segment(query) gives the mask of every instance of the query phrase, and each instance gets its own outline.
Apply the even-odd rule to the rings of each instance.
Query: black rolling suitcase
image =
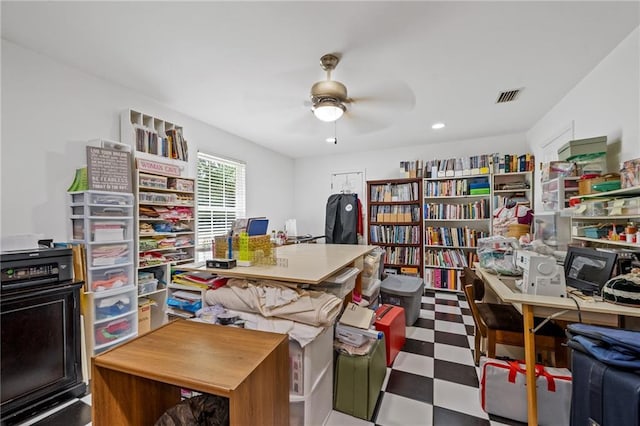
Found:
[[[569,345],[572,349],[572,365],[573,387],[571,405],[571,426],[640,426],[640,357],[637,347],[640,343],[640,332],[629,331],[577,324],[568,326]]]

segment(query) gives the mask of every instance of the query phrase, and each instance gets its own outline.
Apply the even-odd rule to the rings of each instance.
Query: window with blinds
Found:
[[[236,218],[244,218],[246,209],[245,194],[245,174],[246,164],[213,156],[199,152],[197,170],[197,218],[198,260],[204,260],[206,253],[210,253],[211,243],[215,236],[226,235]]]

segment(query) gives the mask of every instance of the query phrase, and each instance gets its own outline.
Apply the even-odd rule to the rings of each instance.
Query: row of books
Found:
[[[417,247],[385,247],[385,264],[408,265],[420,265],[421,248]]]
[[[411,161],[400,161],[400,176],[406,178],[423,178],[424,162],[421,160],[413,160]]]
[[[428,178],[435,178],[464,176],[494,173],[494,174],[516,172],[533,171],[535,166],[534,156],[530,153],[524,154],[512,154],[489,153],[472,156],[444,159],[400,161],[400,176],[406,177],[417,178],[423,177]]]
[[[427,203],[424,204],[424,219],[428,220],[431,219],[485,219],[489,218],[489,212],[490,212],[488,199],[484,198],[473,202],[462,204]]]
[[[370,228],[370,243],[385,243],[408,244],[420,244],[420,226],[408,226],[396,225],[392,226],[386,225],[378,226],[380,225],[372,225]]]
[[[418,182],[409,182],[411,183],[375,185],[371,185],[370,190],[370,202],[388,202],[411,201],[415,201],[419,199],[420,195]]]
[[[431,197],[444,196],[464,196],[471,195],[472,188],[475,191],[480,190],[483,192],[489,193],[490,190],[488,177],[482,177],[484,178],[464,179],[454,179],[438,181],[426,181],[424,187],[425,196]]]
[[[420,213],[420,206],[416,205],[397,205],[389,206],[377,205],[375,206],[371,206],[371,210],[370,215],[371,221],[378,222],[417,222],[422,220]]]
[[[174,129],[166,130],[166,137],[160,137],[156,131],[146,128],[137,126],[135,128],[136,150],[142,152],[158,155],[163,157],[188,161],[188,150],[187,143],[180,130]]]
[[[488,237],[490,233],[474,229],[464,226],[466,227],[427,227],[425,230],[425,245],[443,246],[450,247],[477,247],[477,243],[478,239]]]
[[[467,255],[460,250],[452,250],[448,249],[446,250],[429,250],[425,251],[425,265],[432,266],[443,267],[462,268],[469,265]]]
[[[534,171],[535,165],[535,159],[533,154],[528,153],[526,154],[507,154],[503,155],[494,154],[493,161],[493,174]]]
[[[424,276],[425,287],[455,290],[457,291],[461,289],[459,285],[462,271],[451,269],[438,269],[426,268]]]

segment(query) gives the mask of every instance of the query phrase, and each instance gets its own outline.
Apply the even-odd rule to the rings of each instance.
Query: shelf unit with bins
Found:
[[[559,177],[541,182],[541,190],[542,188],[541,198],[543,210],[548,211],[559,211],[569,207],[570,197],[578,195],[578,183],[580,177],[567,176],[569,177]]]
[[[138,298],[152,300],[150,320],[151,329],[155,329],[167,321],[167,285],[171,280],[171,267],[194,261],[196,234],[195,180],[190,178],[169,176],[136,171],[136,241],[137,277]]]
[[[183,126],[131,109],[126,109],[120,115],[120,126],[121,142],[131,146],[136,158],[141,158],[153,161],[160,161],[178,166],[183,168],[189,157],[188,146],[183,134]]]
[[[508,199],[514,200],[519,204],[532,207],[533,193],[533,177],[531,171],[496,173],[491,175],[492,179],[492,210],[502,207]]]
[[[423,272],[422,259],[423,230],[422,223],[422,179],[409,178],[411,179],[392,179],[367,181],[368,240],[370,244],[382,247],[385,251],[384,267],[386,271],[422,276]]]
[[[491,227],[491,174],[438,178],[426,178],[423,183],[424,239],[424,275],[426,287],[457,291],[461,291],[460,275],[464,266],[473,264],[478,239],[489,235]],[[485,187],[487,193],[471,194],[471,183]]]
[[[571,197],[571,199],[578,199],[582,202],[574,208],[571,218],[571,239],[590,245],[616,247],[640,250],[640,243],[637,231],[634,238],[622,240],[611,240],[607,238],[597,238],[587,235],[583,235],[585,227],[600,227],[605,230],[613,228],[614,224],[623,227],[631,221],[637,226],[640,222],[640,186],[611,191]]]
[[[86,278],[85,289],[82,296],[82,310],[85,323],[87,355],[96,355],[136,336],[138,329],[138,312],[134,268],[134,228],[133,224],[134,210],[133,194],[129,193],[90,191],[70,192],[70,218],[72,226],[71,243],[84,245],[86,257]]]

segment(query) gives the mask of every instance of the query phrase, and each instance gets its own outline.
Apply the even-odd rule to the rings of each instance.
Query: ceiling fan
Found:
[[[339,56],[332,54],[325,54],[320,59],[321,68],[327,72],[327,79],[313,84],[310,94],[312,105],[311,109],[314,114],[320,121],[331,122],[339,120],[347,109],[345,104],[351,101],[347,95],[347,89],[345,85],[340,82],[335,80],[331,80],[331,73],[336,67],[340,60]]]
[[[363,134],[390,126],[394,116],[412,109],[415,104],[415,98],[412,90],[406,83],[399,81],[381,81],[367,87],[358,86],[365,96],[350,97],[345,84],[330,77],[332,73],[340,62],[341,56],[335,53],[324,54],[320,59],[320,66],[326,73],[326,80],[317,81],[312,86],[310,92],[311,110],[316,118],[324,122],[335,122],[344,116],[350,121],[346,131],[351,134]]]

